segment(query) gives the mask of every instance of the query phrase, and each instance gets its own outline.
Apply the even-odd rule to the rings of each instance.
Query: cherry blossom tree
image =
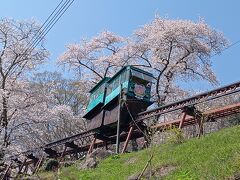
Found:
[[[42,39],[37,47],[31,46],[31,43],[39,32],[40,26],[36,21],[17,21],[10,19],[0,19],[0,126],[0,133],[3,137],[3,146],[6,147],[9,145],[8,138],[9,140],[9,124],[13,120],[20,109],[24,109],[29,107],[36,103],[36,101],[29,101],[33,98],[31,94],[26,95],[27,92],[21,88],[26,84],[24,79],[25,79],[26,74],[35,69],[39,64],[43,63],[48,55],[48,51],[44,47]]]
[[[216,85],[218,81],[211,67],[211,56],[214,54],[219,53],[227,46],[228,42],[224,37],[222,33],[218,32],[210,27],[202,20],[196,23],[188,20],[172,20],[156,17],[153,21],[146,25],[135,31],[133,40],[126,49],[132,54],[133,60],[132,62],[134,65],[152,69],[156,78],[156,82],[155,91],[159,105],[165,103],[167,97],[171,94],[182,90],[182,88],[176,86],[176,81],[183,80],[204,80]]]
[[[43,107],[47,106],[47,102],[50,101],[50,97],[45,96],[44,94],[40,94],[39,91],[33,89],[31,85],[28,81],[23,82],[18,80],[15,84],[15,88],[10,91],[11,92],[9,97],[8,98],[8,111],[11,116],[9,116],[8,127],[7,125],[7,130],[4,134],[4,138],[3,139],[6,144],[5,147],[8,148],[10,146],[14,147],[17,143],[18,145],[20,143],[16,141],[20,135],[22,137],[27,135],[28,133],[27,129],[24,128],[28,126],[33,127],[37,125],[35,124],[40,124],[44,123],[43,118],[41,118],[45,115],[46,109]],[[33,136],[32,138],[28,138],[30,139],[33,140]],[[36,131],[37,133],[37,129],[35,129]]]
[[[164,18],[156,17],[153,21],[136,30],[132,37],[127,38],[123,38],[109,32],[104,32],[91,40],[87,41],[83,41],[79,44],[73,44],[68,46],[66,51],[59,59],[60,64],[68,65],[70,69],[81,72],[82,80],[99,80],[107,75],[110,76],[116,71],[116,68],[111,72],[111,68],[115,67],[121,67],[125,65],[132,65],[141,67],[153,73],[155,78],[154,96],[159,106],[169,101],[178,99],[189,94],[187,91],[178,85],[178,81],[204,80],[214,85],[218,83],[217,79],[211,67],[211,56],[222,51],[229,44],[223,34],[213,29],[209,26],[201,19],[197,22],[186,20],[172,20]]]
[[[75,80],[63,78],[60,73],[54,72],[35,73],[32,78],[27,82],[26,86],[21,89],[28,90],[33,99],[28,100],[33,104],[24,109],[18,110],[14,117],[9,124],[8,139],[9,144],[7,154],[11,154],[24,151],[38,147],[56,140],[61,139],[86,130],[86,126],[85,121],[82,117],[85,112],[86,103],[85,84],[80,84]],[[17,99],[21,99],[25,96],[19,93],[20,97],[14,97]]]
[[[27,114],[21,114],[21,118],[20,121],[23,122],[17,128],[13,129],[12,134],[9,140],[10,144],[8,148],[8,154],[14,154],[18,152],[21,152],[41,146],[46,144],[78,133],[86,130],[85,121],[81,118],[82,114],[75,115],[70,106],[64,105],[56,105],[50,108],[47,103],[43,103],[29,109]],[[12,124],[14,125],[10,127],[16,127],[16,124]],[[19,125],[19,121],[17,122]]]
[[[35,81],[27,81],[24,85],[21,81],[21,86],[17,87],[22,87],[20,92],[13,95],[9,99],[9,104],[12,108],[10,110],[18,108],[8,125],[7,141],[8,143],[5,153],[9,155],[14,154],[38,147],[50,142],[67,137],[86,130],[86,125],[84,120],[82,117],[84,113],[84,108],[81,108],[84,104],[86,100],[81,101],[78,96],[81,95],[80,90],[74,92],[73,96],[73,89],[77,87],[69,88],[61,87],[60,84],[64,79],[56,79],[49,77],[44,82],[39,80],[51,74],[59,75],[60,74],[52,73],[37,73],[38,82],[34,77]],[[13,100],[18,99],[18,102]],[[72,83],[72,80],[68,81]],[[79,102],[77,104],[75,100]]]
[[[118,53],[120,53],[124,40],[122,37],[118,36],[113,33],[109,32],[102,32],[102,33],[88,41],[84,40],[79,44],[71,44],[67,46],[67,51],[60,56],[59,61],[58,59],[59,64],[64,65],[70,67],[70,69],[75,71],[83,81],[91,81],[95,83],[105,77],[112,75],[115,71],[121,67],[124,62],[119,60]]]
[[[77,79],[78,80],[63,78],[61,73],[57,72],[50,72],[46,71],[41,73],[37,73],[32,77],[31,82],[35,89],[38,89],[42,91],[40,92],[47,95],[51,95],[55,102],[50,102],[51,106],[58,105],[66,105],[70,106],[75,115],[82,113],[88,102],[87,101],[86,95],[88,88],[86,83],[83,83]]]

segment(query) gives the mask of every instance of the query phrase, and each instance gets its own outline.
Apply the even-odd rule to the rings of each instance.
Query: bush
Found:
[[[55,159],[49,159],[46,163],[45,170],[48,171],[55,171],[59,166],[59,162]]]
[[[184,142],[184,138],[182,130],[178,128],[174,127],[171,129],[170,129],[169,133],[168,142],[174,144],[179,144]]]

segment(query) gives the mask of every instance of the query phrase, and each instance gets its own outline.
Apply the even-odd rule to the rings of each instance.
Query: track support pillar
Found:
[[[179,129],[181,129],[183,125],[183,123],[185,120],[187,113],[184,111],[181,119],[179,125]]]
[[[11,167],[13,163],[12,161],[7,167],[2,179],[4,180],[9,178],[9,177],[11,173],[8,172],[11,171]]]
[[[44,155],[42,155],[41,158],[40,157],[36,164],[33,170],[33,174],[37,172],[41,165],[43,161],[44,157]]]
[[[124,144],[124,146],[121,153],[124,153],[126,150],[127,146],[129,142],[129,140],[131,136],[133,130],[133,126],[131,126],[128,133],[126,140]]]
[[[95,136],[91,144],[87,153],[88,154],[89,154],[93,151],[95,142],[96,142],[96,138]]]

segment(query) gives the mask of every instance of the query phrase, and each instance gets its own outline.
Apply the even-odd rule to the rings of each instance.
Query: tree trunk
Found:
[[[5,147],[7,147],[9,143],[8,142],[8,131],[7,133],[8,129],[8,110],[7,97],[4,96],[6,95],[2,95],[2,107],[1,122],[1,133],[3,129],[4,130],[4,134],[3,145]],[[6,79],[7,78],[3,77],[1,88],[4,92],[5,89],[5,85]]]

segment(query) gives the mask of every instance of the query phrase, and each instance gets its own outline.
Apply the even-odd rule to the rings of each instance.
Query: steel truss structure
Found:
[[[159,123],[150,127],[159,131],[163,131],[172,127],[182,128],[186,126],[197,124],[199,127],[199,134],[203,133],[203,129],[202,124],[205,122],[214,121],[220,118],[240,113],[240,103],[236,102],[229,105],[226,105],[220,108],[216,108],[205,112],[200,112],[194,107],[199,104],[214,100],[234,94],[239,94],[240,88],[240,81],[232,84],[203,93],[186,99],[162,106],[158,108],[143,112],[132,118],[133,123],[130,123],[126,132],[121,133],[120,138],[120,142],[124,142],[124,144],[121,152],[124,153],[128,145],[129,140],[144,137],[144,129],[140,128],[138,125],[144,121],[148,120],[150,118],[155,118],[167,113],[169,113],[180,110],[182,114],[181,118],[175,119],[168,119],[167,121]],[[95,147],[105,147],[107,150],[108,144],[116,144],[116,135],[110,136],[103,140],[96,139],[102,135],[92,130],[91,131],[87,131],[65,138],[58,140],[32,150],[27,151],[11,157],[11,161],[6,166],[4,176],[4,180],[11,176],[11,170],[14,169],[17,171],[17,176],[23,173],[28,173],[30,167],[32,173],[36,173],[46,157],[46,153],[51,158],[55,158],[62,162],[64,156],[76,153],[91,153]],[[20,160],[19,156],[25,156],[24,160]],[[36,152],[41,155],[36,156]]]

